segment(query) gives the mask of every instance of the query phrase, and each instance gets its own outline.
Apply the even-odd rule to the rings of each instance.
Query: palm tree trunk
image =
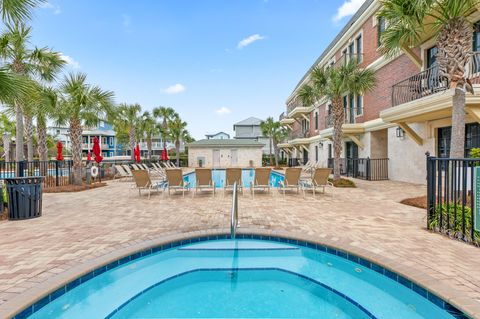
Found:
[[[4,132],[2,137],[4,149],[4,156],[5,162],[10,162],[10,136],[8,132]]]
[[[176,156],[176,163],[177,167],[180,167],[180,142],[178,141],[175,142]]]
[[[152,156],[152,136],[150,135],[148,136],[147,137],[147,154],[148,160],[150,160],[151,162]]]
[[[15,158],[16,162],[19,162],[24,160],[24,130],[23,113],[20,105],[16,102],[15,101],[16,123],[16,127],[15,148]]]
[[[333,115],[334,119],[333,120],[334,124],[333,129],[333,137],[334,159],[334,180],[340,180],[340,158],[342,150],[342,143],[343,133],[342,128],[344,121],[344,109],[341,102],[341,98],[338,98],[333,101]]]
[[[465,92],[460,89],[455,89],[455,93],[452,99],[452,127],[451,146],[450,157],[455,158],[463,158],[465,155],[465,107],[466,99]]]
[[[269,140],[269,154],[270,166],[274,165],[273,164],[272,153],[272,137],[270,137]]]
[[[71,147],[73,163],[73,170],[74,184],[79,185],[83,184],[82,183],[82,129],[80,120],[75,118],[71,118],[70,121],[70,131]]]
[[[135,160],[134,152],[136,139],[135,136],[136,136],[135,127],[131,127],[129,131],[129,142],[131,153],[131,157],[132,161],[136,161]]]
[[[38,154],[40,161],[47,161],[48,159],[48,151],[46,133],[46,127],[45,123],[42,119],[38,118],[37,121],[37,125],[38,145]]]
[[[273,145],[274,151],[275,167],[278,167],[278,148],[275,142]]]
[[[25,136],[27,143],[27,161],[32,162],[34,157],[33,136],[33,124],[32,117],[28,115],[24,115],[25,131]]]

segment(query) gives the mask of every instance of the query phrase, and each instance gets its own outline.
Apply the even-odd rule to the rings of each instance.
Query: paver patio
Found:
[[[425,230],[426,214],[424,210],[399,204],[401,199],[425,193],[424,186],[387,181],[383,182],[371,182],[357,181],[359,189],[329,189],[326,195],[317,195],[315,200],[310,193],[305,199],[296,195],[287,195],[286,200],[279,194],[274,196],[260,195],[253,199],[247,193],[239,198],[239,229],[262,229],[266,232],[277,231],[304,236],[373,258],[385,265],[416,280],[422,280],[422,274],[428,274],[429,278],[422,281],[443,295],[450,295],[452,301],[480,318],[480,269],[477,265],[480,260],[480,249]],[[214,199],[209,195],[194,198],[177,196],[170,198],[154,194],[150,200],[145,197],[139,198],[137,192],[129,189],[131,183],[111,182],[107,187],[76,193],[44,194],[44,209],[42,218],[25,221],[0,221],[0,319],[9,303],[21,298],[22,293],[75,266],[116,250],[172,234],[211,229],[228,229],[231,195],[224,197],[221,193]]]

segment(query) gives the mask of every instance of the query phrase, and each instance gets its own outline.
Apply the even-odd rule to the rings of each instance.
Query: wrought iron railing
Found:
[[[392,106],[396,106],[401,104],[410,102],[448,89],[450,85],[448,78],[441,76],[437,65],[433,67],[414,75],[392,86]],[[466,72],[468,76],[474,84],[480,84],[480,52],[474,52],[470,63]]]
[[[363,113],[363,108],[347,108],[344,114],[344,123],[347,124],[353,124],[357,123],[357,116],[361,116]],[[333,114],[331,113],[325,117],[325,126],[326,128],[333,127],[334,121]]]
[[[430,157],[428,152],[427,155],[427,228],[433,231],[440,232],[454,238],[480,245],[480,234],[475,228],[475,223],[477,223],[477,229],[480,228],[479,222],[475,221],[476,199],[476,192],[475,170],[480,164],[480,159],[464,158],[442,158]]]
[[[305,131],[301,131],[295,131],[291,132],[289,136],[290,140],[301,138],[307,138],[311,136],[310,132],[309,130]]]
[[[372,158],[340,158],[340,174],[350,177],[368,180],[371,181],[388,180],[388,158],[370,159]],[[328,168],[334,168],[334,159],[329,157],[328,162]]]

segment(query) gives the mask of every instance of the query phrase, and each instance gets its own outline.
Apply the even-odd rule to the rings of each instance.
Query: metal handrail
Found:
[[[237,182],[235,182],[233,186],[232,208],[231,211],[231,239],[235,239],[236,235],[236,231],[238,223],[238,199],[237,186]]]

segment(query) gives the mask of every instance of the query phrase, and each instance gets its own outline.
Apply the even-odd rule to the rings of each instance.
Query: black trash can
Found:
[[[20,220],[40,217],[42,212],[42,184],[44,177],[40,176],[41,177],[29,177],[9,178],[4,180],[7,188],[8,208],[9,220]]]

